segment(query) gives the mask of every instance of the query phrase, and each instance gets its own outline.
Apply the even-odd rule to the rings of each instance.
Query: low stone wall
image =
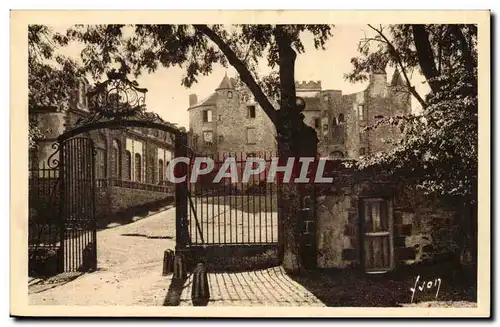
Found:
[[[98,226],[103,227],[112,222],[128,222],[132,219],[134,215],[140,215],[147,214],[148,211],[158,209],[171,203],[175,199],[171,193],[166,193],[112,186],[114,187],[105,187],[97,188],[96,193],[96,213]]]
[[[342,268],[362,266],[363,248],[362,210],[360,205],[365,198],[385,198],[387,205],[390,225],[389,229],[392,236],[390,240],[390,255],[393,259],[393,268],[403,265],[431,262],[450,259],[459,249],[457,244],[458,234],[458,229],[456,221],[456,212],[447,208],[437,199],[430,199],[424,195],[407,187],[395,187],[392,183],[362,182],[350,173],[340,178],[336,178],[333,184],[317,187],[316,206],[316,222],[317,266],[321,268]]]

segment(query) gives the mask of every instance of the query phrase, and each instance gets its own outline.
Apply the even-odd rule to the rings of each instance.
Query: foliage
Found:
[[[44,25],[29,25],[28,30],[28,103],[30,111],[39,108],[55,108],[58,110],[64,110],[68,108],[70,93],[76,86],[78,76],[81,76],[82,70],[75,61],[67,57],[57,54],[57,50],[61,46],[67,45],[68,39],[64,36],[55,33],[48,27]],[[29,136],[30,148],[36,147],[36,140],[43,138],[43,131],[40,131],[35,121],[30,121],[29,128]]]
[[[268,115],[273,121],[275,108],[270,103],[279,98],[282,87],[278,72],[283,66],[280,62],[277,38],[280,32],[285,31],[290,37],[289,41],[295,52],[300,54],[306,51],[301,37],[304,33],[312,33],[314,46],[321,50],[331,35],[331,26],[326,25],[186,25],[77,25],[67,31],[66,37],[86,44],[82,54],[85,69],[94,79],[98,79],[110,65],[118,63],[124,73],[132,73],[136,76],[144,72],[153,73],[160,67],[182,67],[185,73],[181,81],[182,85],[189,87],[198,81],[200,75],[209,75],[213,70],[214,65],[219,64],[225,67],[231,65],[238,71],[241,82],[247,86]],[[272,70],[269,75],[259,76],[258,67],[264,57]]]
[[[404,135],[389,152],[375,153],[360,160],[357,166],[361,169],[380,169],[406,180],[413,180],[428,193],[460,198],[470,203],[475,203],[477,192],[478,130],[477,119],[477,30],[475,26],[463,25],[394,25],[386,28],[371,28],[377,33],[375,37],[362,40],[359,47],[360,56],[352,59],[353,71],[345,77],[352,81],[362,80],[366,78],[366,74],[387,64],[398,69],[404,77],[407,89],[422,106],[422,113],[382,119],[366,130],[377,128],[382,125],[398,126]],[[422,74],[432,90],[425,98],[418,94],[410,82],[410,75],[415,70]]]

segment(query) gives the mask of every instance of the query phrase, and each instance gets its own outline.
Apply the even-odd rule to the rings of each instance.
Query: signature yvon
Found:
[[[411,293],[412,291],[411,302],[409,303],[413,303],[414,297],[417,290],[418,288],[418,291],[423,292],[430,289],[435,288],[436,290],[435,298],[437,299],[439,292],[441,284],[441,278],[437,278],[426,282],[425,280],[420,283],[422,283],[421,285],[417,287],[417,284],[418,286],[420,280],[420,276],[418,275],[415,282],[414,287],[410,288]]]

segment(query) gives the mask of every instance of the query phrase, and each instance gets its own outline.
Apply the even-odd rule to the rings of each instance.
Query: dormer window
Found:
[[[227,97],[230,99],[233,98],[233,92],[232,91],[228,91],[227,93]]]

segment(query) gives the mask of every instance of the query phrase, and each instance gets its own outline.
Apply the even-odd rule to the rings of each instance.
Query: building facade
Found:
[[[212,94],[202,101],[198,101],[197,95],[193,94],[189,96],[189,127],[191,134],[191,145],[195,151],[202,154],[207,153],[244,153],[276,151],[275,127],[263,110],[253,98],[252,93],[244,88],[237,87],[234,79],[226,75]]]
[[[397,127],[382,126],[372,131],[364,131],[365,127],[375,124],[379,119],[393,117],[410,113],[411,107],[410,95],[403,91],[404,83],[397,70],[388,83],[384,69],[371,73],[369,84],[365,90],[351,94],[342,94],[342,90],[322,90],[321,81],[296,81],[296,93],[306,101],[306,107],[303,112],[305,123],[315,129],[319,137],[318,152],[321,157],[355,159],[368,154],[390,149],[392,140],[396,140],[401,134]],[[235,80],[226,75],[213,93],[205,99],[199,102],[196,94],[189,95],[189,126],[191,134],[191,146],[201,153],[276,151],[275,128],[265,113],[253,99],[251,93],[245,89],[236,87]]]
[[[160,184],[165,181],[166,168],[173,155],[173,137],[168,133],[153,129],[135,127],[119,129],[101,129],[88,132],[83,136],[92,138],[96,149],[95,172],[97,180],[113,179],[130,181],[151,184]],[[86,96],[88,85],[87,81],[81,80],[79,89],[74,92],[70,100],[69,110],[61,112],[55,108],[33,110],[29,113],[31,121],[36,123],[39,128],[44,134],[44,139],[37,141],[38,147],[30,152],[32,168],[42,167],[54,152],[52,145],[56,142],[58,136],[65,132],[69,127],[74,125],[79,119],[89,114]]]
[[[133,127],[115,129],[101,129],[89,131],[77,136],[90,138],[94,141],[95,153],[94,175],[96,182],[96,215],[103,221],[113,216],[124,216],[124,212],[133,212],[132,208],[149,208],[148,204],[154,203],[162,206],[173,200],[173,186],[167,182],[167,168],[173,157],[174,149],[174,143],[173,136],[163,131],[153,129]],[[68,110],[61,111],[56,108],[45,108],[30,110],[29,114],[31,122],[36,124],[44,134],[44,138],[37,141],[37,147],[29,150],[30,172],[35,172],[39,180],[50,167],[49,159],[58,159],[58,153],[54,146],[58,137],[70,128],[81,118],[90,114],[86,96],[89,86],[87,80],[80,80],[78,89],[71,93]]]
[[[388,84],[386,72],[380,69],[369,76],[369,84],[366,89],[360,92],[345,95],[339,90],[323,90],[320,81],[297,82],[297,95],[305,98],[306,106],[304,111],[305,123],[316,129],[319,140],[318,151],[321,157],[336,158],[357,159],[362,156],[381,151],[387,150],[392,146],[390,141],[397,140],[400,135],[400,130],[396,127],[382,126],[370,131],[364,131],[365,127],[373,125],[380,119],[409,114],[411,110],[411,102],[410,95],[404,91],[404,83],[397,70]]]

